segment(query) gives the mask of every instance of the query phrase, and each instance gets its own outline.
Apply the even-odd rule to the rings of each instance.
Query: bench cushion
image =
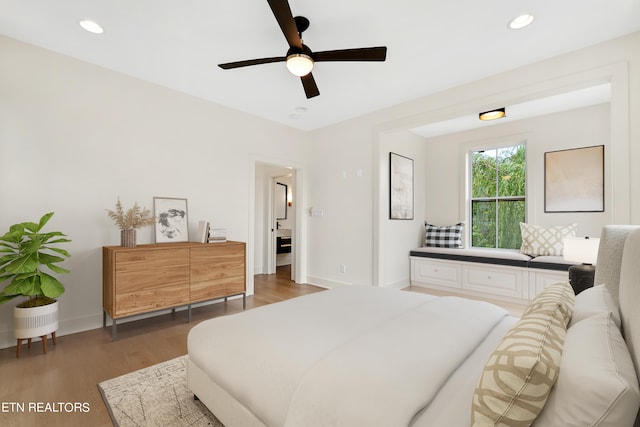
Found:
[[[568,271],[569,267],[570,267],[579,263],[576,263],[567,261],[561,256],[539,256],[531,259],[528,266],[530,268],[551,270],[564,271]]]
[[[427,247],[421,247],[410,251],[410,256],[471,262],[489,264],[503,265],[547,270],[564,271],[568,271],[569,267],[577,263],[565,261],[562,256],[543,256],[533,257],[513,250],[503,249],[466,248],[462,249],[441,248]]]
[[[411,256],[471,262],[512,266],[521,267],[527,267],[529,261],[532,257],[513,250],[503,250],[475,248],[454,249],[448,248],[420,247],[409,252]]]

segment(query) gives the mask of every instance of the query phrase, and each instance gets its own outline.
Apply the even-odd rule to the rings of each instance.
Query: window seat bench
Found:
[[[560,256],[547,256],[531,257],[515,250],[471,248],[458,249],[430,247],[421,247],[410,251],[410,277],[411,285],[451,292],[462,295],[485,297],[526,304],[545,287],[555,283],[568,280],[568,270],[572,263],[568,263]]]

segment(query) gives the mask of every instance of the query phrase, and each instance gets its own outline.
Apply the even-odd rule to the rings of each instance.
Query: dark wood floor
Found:
[[[15,355],[16,347],[0,350],[0,426],[111,426],[111,421],[97,387],[99,382],[186,354],[186,337],[191,327],[203,320],[242,311],[242,299],[228,301],[192,309],[192,322],[188,324],[186,311],[118,325],[118,339],[112,343],[110,328],[92,330],[81,333],[59,337],[54,348],[49,340],[47,354],[43,356],[41,342],[34,343],[29,350],[25,345],[18,360]],[[277,275],[255,275],[255,295],[247,297],[247,309],[264,305],[324,290],[310,285],[297,285],[289,280],[290,271],[286,266],[278,269]],[[86,402],[89,406],[89,413],[30,413],[11,412],[14,401],[24,405],[27,412],[29,403]]]

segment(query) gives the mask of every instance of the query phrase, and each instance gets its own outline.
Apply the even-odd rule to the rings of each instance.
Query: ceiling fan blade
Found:
[[[306,96],[308,99],[319,95],[320,93],[312,73],[310,73],[305,76],[302,76],[301,79],[305,92]]]
[[[277,62],[282,62],[286,60],[286,57],[271,57],[267,58],[263,58],[250,60],[239,61],[227,63],[219,64],[218,66],[223,69],[227,70],[228,69],[240,68],[241,67],[257,65],[270,63]]]
[[[287,0],[267,0],[278,23],[290,47],[294,47],[302,50],[302,42],[288,2]]]
[[[323,61],[385,61],[387,49],[384,45],[380,47],[358,48],[351,49],[335,50],[329,51],[315,52],[312,54],[314,61],[318,62]]]

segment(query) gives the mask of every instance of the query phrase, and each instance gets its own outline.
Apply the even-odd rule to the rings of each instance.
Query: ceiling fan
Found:
[[[377,47],[348,49],[314,52],[302,42],[302,34],[309,26],[309,20],[301,16],[293,17],[288,0],[267,0],[278,23],[289,45],[286,56],[271,57],[218,64],[224,70],[275,62],[286,62],[287,67],[292,74],[300,77],[307,98],[317,97],[320,93],[311,71],[315,62],[340,61],[385,61],[387,48],[385,46]]]

